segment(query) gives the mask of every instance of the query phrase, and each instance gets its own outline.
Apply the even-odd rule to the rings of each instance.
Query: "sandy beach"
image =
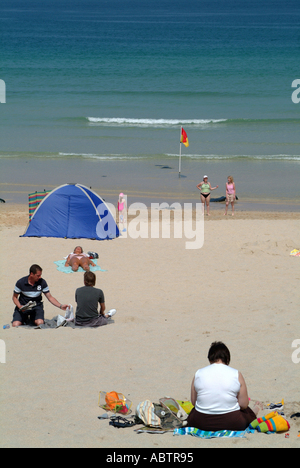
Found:
[[[292,360],[294,340],[300,339],[299,311],[300,257],[289,256],[292,250],[300,247],[300,213],[237,211],[234,219],[230,213],[225,219],[222,209],[213,212],[210,218],[205,217],[204,246],[197,250],[185,250],[185,239],[119,239],[102,242],[79,240],[84,249],[99,252],[98,263],[106,272],[97,272],[97,286],[104,290],[107,308],[117,308],[113,324],[97,329],[79,329],[63,328],[47,330],[1,328],[11,322],[13,312],[12,293],[16,281],[27,274],[30,264],[39,263],[53,296],[61,302],[75,305],[74,292],[84,281],[81,273],[65,274],[57,270],[54,261],[61,260],[75,247],[77,241],[66,239],[19,237],[24,233],[28,220],[28,207],[24,205],[0,204],[0,232],[2,251],[0,283],[1,287],[0,338],[6,343],[6,364],[0,364],[1,408],[1,447],[94,447],[112,449],[194,449],[206,447],[280,447],[284,448],[299,447],[300,420],[291,420],[290,415],[300,411],[299,365]],[[266,404],[285,400],[284,412],[291,426],[288,439],[284,434],[250,434],[244,439],[203,440],[189,436],[174,436],[170,433],[156,435],[135,433],[133,428],[117,429],[97,417],[105,411],[98,407],[99,391],[120,391],[133,402],[133,412],[138,403],[146,399],[156,402],[165,395],[182,400],[190,400],[190,384],[196,370],[207,365],[207,352],[211,342],[223,340],[231,350],[231,366],[240,370],[245,378],[251,400],[259,400]],[[45,317],[50,320],[60,312],[45,299]]]

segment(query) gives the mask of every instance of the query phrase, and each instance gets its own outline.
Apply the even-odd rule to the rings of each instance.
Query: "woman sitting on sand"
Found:
[[[188,417],[188,426],[197,428],[206,431],[215,431],[224,430],[241,431],[246,429],[252,421],[256,419],[259,409],[262,409],[262,404],[257,402],[252,410],[248,407],[249,402],[246,384],[242,375],[239,371],[229,367],[230,357],[230,353],[226,345],[220,342],[213,342],[208,353],[208,358],[210,365],[197,371],[191,385],[191,401],[194,407]]]
[[[71,267],[74,272],[78,271],[79,266],[81,266],[85,271],[89,271],[90,269],[90,265],[95,266],[97,266],[96,265],[83,250],[81,246],[77,246],[74,250],[67,258],[65,265],[66,267],[71,266]]]

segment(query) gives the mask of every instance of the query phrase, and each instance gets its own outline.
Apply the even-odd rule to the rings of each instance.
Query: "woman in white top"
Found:
[[[194,406],[188,418],[188,426],[197,428],[201,430],[210,431],[227,430],[238,431],[245,430],[253,420],[257,419],[257,414],[262,405],[258,401],[252,411],[248,406],[249,401],[246,384],[242,375],[239,371],[229,367],[230,357],[230,353],[226,345],[220,342],[213,342],[208,353],[208,358],[210,365],[197,371],[191,385],[191,401]]]

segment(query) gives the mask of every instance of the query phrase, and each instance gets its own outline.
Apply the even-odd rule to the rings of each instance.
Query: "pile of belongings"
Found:
[[[162,433],[172,431],[176,428],[180,428],[187,425],[187,419],[188,415],[184,409],[178,403],[174,398],[167,397],[159,399],[159,403],[153,403],[149,400],[142,401],[137,405],[136,412],[136,424],[144,424],[145,426],[136,430],[137,433],[145,432],[152,433]]]

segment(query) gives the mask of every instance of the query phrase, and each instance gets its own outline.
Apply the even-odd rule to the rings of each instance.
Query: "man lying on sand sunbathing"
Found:
[[[96,265],[83,250],[81,246],[76,246],[74,250],[67,258],[65,265],[66,267],[71,266],[71,267],[74,272],[78,271],[78,268],[81,266],[85,271],[89,271],[90,269],[90,265],[95,266],[97,266]]]
[[[52,304],[62,310],[66,310],[68,306],[67,304],[62,305],[51,295],[46,281],[41,277],[42,273],[42,269],[39,265],[35,264],[30,267],[29,276],[26,276],[18,280],[15,286],[12,299],[16,307],[15,307],[12,326],[15,327],[32,322],[38,326],[44,324],[44,311],[42,299],[42,292]]]

